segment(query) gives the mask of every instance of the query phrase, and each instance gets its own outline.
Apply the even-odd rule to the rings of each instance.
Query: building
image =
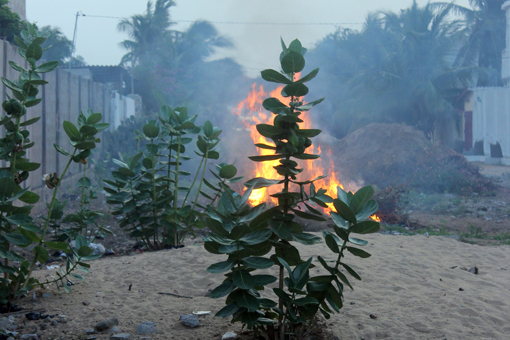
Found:
[[[26,20],[26,0],[9,0],[8,6],[10,7],[12,11],[17,13],[20,16],[21,20]]]
[[[502,54],[502,77],[506,85],[503,87],[478,87],[470,89],[470,93],[466,96],[465,113],[465,125],[464,138],[468,149],[474,147],[475,142],[483,143],[483,151],[484,155],[468,155],[467,158],[473,161],[485,161],[486,163],[510,165],[510,1],[506,1],[501,8],[506,12],[507,27],[506,38],[506,47]],[[500,143],[503,158],[497,158],[491,157],[491,143],[494,147],[496,143]]]

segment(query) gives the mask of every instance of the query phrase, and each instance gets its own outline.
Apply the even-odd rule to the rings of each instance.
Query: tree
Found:
[[[175,2],[171,0],[157,0],[154,7],[152,0],[147,2],[147,8],[145,13],[134,15],[129,18],[125,18],[120,21],[117,27],[119,31],[128,33],[130,40],[124,40],[120,45],[129,51],[121,60],[121,64],[125,64],[129,61],[133,67],[142,62],[142,59],[147,58],[158,52],[159,49],[164,48],[161,43],[167,39],[170,35],[169,28],[171,24],[169,11],[170,7],[174,6]]]
[[[459,117],[449,98],[450,94],[465,88],[473,77],[474,67],[460,67],[454,63],[456,51],[454,47],[459,45],[463,36],[463,23],[459,20],[448,20],[448,15],[451,10],[450,5],[438,10],[430,4],[421,7],[414,1],[412,6],[398,13],[390,12],[381,12],[369,15],[361,31],[340,30],[317,45],[313,54],[317,57],[324,55],[335,55],[335,61],[329,65],[336,76],[336,82],[342,84],[346,95],[337,96],[336,111],[347,120],[352,120],[351,131],[372,122],[398,122],[414,126],[422,131],[430,138],[434,138],[438,127],[445,126],[451,129]]]
[[[478,86],[502,86],[501,70],[502,52],[505,48],[506,26],[506,16],[501,7],[506,0],[470,0],[471,9],[459,5],[443,3],[437,3],[431,4],[439,8],[450,8],[451,12],[463,16],[465,20],[466,28],[465,30],[467,38],[458,53],[456,64],[466,66],[475,65],[480,67],[482,71],[478,80]]]
[[[54,60],[58,61],[60,67],[64,67],[68,66],[69,61],[72,57],[72,64],[75,67],[82,67],[86,66],[85,60],[80,56],[73,57],[75,49],[71,40],[70,40],[61,32],[60,28],[56,27],[48,26],[43,26],[40,31],[48,38],[42,45],[44,49],[51,47],[46,53],[45,56],[48,60]]]
[[[24,29],[26,24],[21,20],[18,14],[12,11],[8,5],[9,0],[0,0],[0,38],[6,39],[7,41],[12,42],[14,41],[14,36],[18,35],[19,37],[20,31]]]

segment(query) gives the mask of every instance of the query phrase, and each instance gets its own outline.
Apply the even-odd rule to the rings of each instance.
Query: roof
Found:
[[[127,83],[131,81],[131,76],[127,70],[124,67],[118,66],[89,65],[91,66],[79,67],[72,67],[72,69],[88,69],[92,75],[92,81],[102,83],[119,83],[123,81]]]

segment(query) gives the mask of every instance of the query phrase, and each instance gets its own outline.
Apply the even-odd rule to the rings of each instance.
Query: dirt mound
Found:
[[[422,132],[416,130],[411,127],[399,124],[390,124],[374,123],[355,131],[338,142],[334,148],[335,164],[341,169],[342,177],[383,187],[390,185],[397,181],[400,182],[407,178],[410,170],[407,166],[407,162],[416,152],[424,149],[428,142]]]
[[[409,187],[413,187],[426,192],[468,194],[475,192],[482,194],[493,191],[497,189],[491,180],[481,175],[477,166],[471,164],[461,155],[448,148],[434,145],[425,138],[422,132],[418,131],[411,127],[398,124],[390,124],[374,123],[355,131],[338,142],[334,147],[335,164],[340,170],[343,178],[347,178],[367,184],[375,185],[381,189],[397,184],[405,184]]]

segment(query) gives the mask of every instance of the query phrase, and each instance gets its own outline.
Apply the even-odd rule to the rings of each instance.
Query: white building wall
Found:
[[[110,130],[113,131],[122,124],[120,123],[127,118],[136,114],[136,103],[134,99],[128,97],[122,96],[117,92],[112,92],[111,105]]]
[[[510,88],[506,87],[489,87],[485,88],[473,88],[473,141],[484,140],[484,151],[486,156],[490,156],[490,143],[500,142],[502,149],[504,158],[510,157]]]

